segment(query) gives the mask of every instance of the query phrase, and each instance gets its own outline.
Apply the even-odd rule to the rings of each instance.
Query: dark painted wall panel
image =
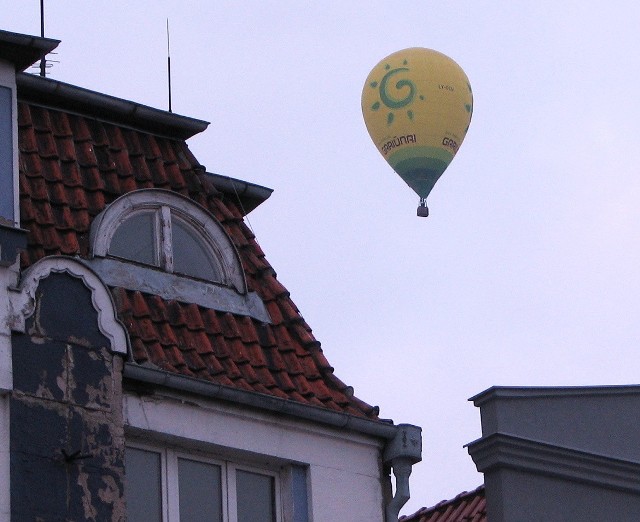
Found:
[[[27,322],[26,333],[13,335],[14,389],[11,400],[11,497],[12,521],[125,521],[124,500],[124,447],[120,363],[110,351],[107,340],[100,332],[89,289],[78,279],[66,274],[53,274],[39,284],[36,311]]]

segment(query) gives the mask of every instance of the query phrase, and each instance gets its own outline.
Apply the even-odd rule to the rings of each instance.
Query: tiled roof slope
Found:
[[[399,522],[487,522],[485,491],[484,486],[480,486],[476,490],[469,492],[463,492],[451,500],[441,502],[435,506],[430,508],[423,508],[411,515],[400,517]]]
[[[22,227],[28,230],[28,249],[20,257],[23,269],[47,255],[87,256],[89,252],[89,232],[92,219],[119,196],[137,189],[158,188],[174,191],[190,198],[211,211],[227,232],[238,250],[246,275],[248,288],[262,297],[273,323],[263,324],[251,318],[210,310],[194,304],[164,300],[160,297],[118,288],[112,289],[119,316],[129,331],[134,360],[172,372],[246,390],[267,394],[358,416],[377,419],[377,410],[352,396],[352,390],[337,378],[311,331],[265,257],[253,234],[244,222],[241,207],[218,192],[183,140],[175,140],[31,103],[19,102],[20,196]]]

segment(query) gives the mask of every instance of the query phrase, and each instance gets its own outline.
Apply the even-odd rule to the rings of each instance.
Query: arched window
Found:
[[[241,293],[246,293],[246,284],[236,249],[223,228],[209,212],[189,199],[173,192],[157,189],[146,189],[129,193],[117,199],[94,220],[91,230],[91,244],[94,257],[110,257],[156,268],[165,272],[229,286]]]

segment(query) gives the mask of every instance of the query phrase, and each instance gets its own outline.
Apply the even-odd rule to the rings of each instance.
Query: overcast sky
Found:
[[[47,0],[47,36],[62,40],[50,77],[156,107],[166,108],[166,18],[170,20],[174,112],[210,121],[209,129],[188,142],[207,170],[274,188],[272,197],[248,217],[265,253],[320,342],[337,375],[365,401],[381,406],[381,416],[423,427],[424,459],[411,476],[412,498],[401,513],[407,514],[483,483],[463,445],[480,436],[479,413],[466,399],[493,385],[577,385],[637,383],[640,379],[640,302],[640,157],[637,89],[640,84],[640,3],[633,1],[584,1],[477,2],[273,1]],[[451,56],[466,71],[474,91],[474,115],[465,143],[429,197],[430,218],[416,218],[417,196],[397,177],[372,144],[362,120],[359,95],[370,69],[387,54],[413,45],[432,48]],[[39,0],[0,0],[2,29],[39,35]]]

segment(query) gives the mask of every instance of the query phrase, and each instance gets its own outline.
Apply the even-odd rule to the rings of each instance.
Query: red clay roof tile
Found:
[[[441,502],[430,508],[422,508],[412,515],[399,517],[399,522],[487,522],[486,502],[484,486],[482,486],[471,492],[463,492],[451,500]]]
[[[92,140],[91,133],[86,119],[80,116],[73,115],[69,115],[68,120],[72,131],[73,139],[76,143],[79,143]]]
[[[54,136],[64,138],[73,138],[73,132],[69,123],[68,116],[64,113],[60,113],[58,117],[52,118],[50,120],[51,127],[50,128]]]

